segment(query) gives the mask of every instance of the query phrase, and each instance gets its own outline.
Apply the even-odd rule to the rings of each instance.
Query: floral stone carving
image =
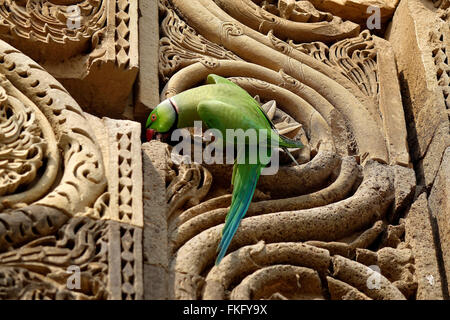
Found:
[[[449,1],[409,0],[393,1],[189,0],[134,1],[130,0],[0,0],[0,299],[354,299],[447,299],[449,271],[448,193],[449,151],[448,82]],[[142,127],[150,109],[164,99],[202,84],[211,72],[227,78],[248,91],[259,102],[279,131],[293,139],[301,140],[305,148],[291,151],[299,166],[280,150],[280,168],[275,175],[261,176],[251,204],[222,262],[215,267],[216,250],[231,200],[231,165],[180,162],[172,153],[173,145],[160,141],[142,142]],[[368,7],[379,6],[382,30],[367,30]],[[205,148],[208,140],[197,140]]]
[[[84,113],[72,97],[54,78],[35,62],[11,46],[1,40],[0,45],[1,103],[1,158],[0,269],[0,297],[4,299],[141,299],[143,294],[142,281],[142,190],[141,158],[133,155],[140,155],[140,124],[113,120],[104,120],[108,129],[98,131],[99,124],[103,125],[101,120]],[[115,171],[116,175],[105,175]]]
[[[122,117],[129,98],[132,94],[132,88],[138,69],[137,36],[137,1],[123,0],[81,0],[68,2],[37,0],[21,1],[7,0],[0,3],[0,39],[6,41],[34,59],[58,79],[84,109],[94,114]],[[71,67],[67,68],[68,63]]]

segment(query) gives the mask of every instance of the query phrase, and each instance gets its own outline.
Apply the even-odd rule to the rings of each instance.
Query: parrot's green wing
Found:
[[[268,116],[264,109],[260,107],[258,103],[254,101],[256,106],[260,113],[267,121],[274,132],[278,135],[280,140],[279,143],[280,147],[282,147],[287,154],[291,157],[294,162],[298,165],[297,161],[295,159],[292,155],[287,148],[301,148],[305,146],[299,141],[294,140],[280,134],[279,133],[274,124]],[[210,74],[207,78],[207,84],[226,84],[237,87],[241,90],[246,91],[233,82],[223,77],[214,74]],[[248,94],[247,92],[248,98],[255,100]]]
[[[233,237],[236,232],[241,221],[245,215],[252,200],[261,171],[264,165],[258,164],[247,164],[249,159],[247,154],[245,164],[238,164],[236,161],[233,168],[233,175],[232,179],[233,189],[232,200],[230,208],[225,221],[225,225],[222,232],[222,239],[217,249],[218,251],[218,255],[216,259],[216,264],[217,266],[225,255]]]
[[[216,260],[217,265],[225,255],[231,241],[238,228],[240,222],[245,215],[250,204],[261,172],[265,165],[260,163],[250,164],[250,152],[247,152],[246,146],[239,145],[237,159],[243,159],[242,164],[235,161],[232,178],[233,190],[231,206],[226,218],[221,241],[218,247],[218,256]],[[247,109],[243,103],[238,106],[234,106],[225,102],[214,100],[206,100],[199,103],[197,107],[197,112],[204,123],[210,128],[218,129],[224,133],[226,129],[235,129],[253,127],[256,129],[263,127],[265,123],[261,118],[255,118],[255,110]],[[245,155],[245,159],[242,155],[243,151]]]
[[[243,89],[233,82],[223,77],[213,74],[209,74],[207,77],[206,83],[209,84],[226,84],[240,88],[242,91]]]

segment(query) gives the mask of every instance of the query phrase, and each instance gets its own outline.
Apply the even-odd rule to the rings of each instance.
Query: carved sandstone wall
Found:
[[[449,2],[421,0],[381,1],[209,0],[20,0],[0,0],[0,299],[427,299],[448,299],[450,270],[449,178],[450,174],[449,127]],[[160,141],[142,142],[142,124],[151,109],[163,99],[203,83],[209,73],[221,75],[243,87],[261,103],[281,133],[302,141],[306,148],[292,152],[301,165],[295,166],[283,152],[278,174],[260,177],[252,204],[220,266],[213,266],[223,224],[231,199],[231,165],[178,164],[171,156],[171,145]],[[367,30],[370,6],[380,7],[380,30]]]
[[[129,105],[130,92],[138,70],[138,44],[137,37],[138,3],[134,0],[100,0],[46,1],[38,0],[22,1],[8,0],[0,2],[0,38],[14,46],[38,62],[64,86],[83,108],[83,110],[97,115],[121,117]]]

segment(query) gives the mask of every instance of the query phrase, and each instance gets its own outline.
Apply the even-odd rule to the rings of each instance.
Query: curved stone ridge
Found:
[[[0,133],[1,157],[0,196],[3,196],[14,193],[21,185],[28,185],[36,179],[37,172],[42,165],[42,161],[45,156],[44,150],[47,148],[47,143],[43,138],[41,130],[33,110],[23,104],[18,100],[8,96],[4,88],[0,86]]]
[[[261,176],[253,201],[232,242],[229,253],[218,267],[211,268],[230,201],[231,167],[218,165],[198,166],[160,164],[158,171],[166,180],[166,208],[157,221],[163,221],[168,231],[152,245],[169,254],[163,259],[156,255],[150,260],[159,262],[146,267],[167,280],[171,285],[167,291],[157,290],[162,296],[179,299],[254,299],[263,297],[273,299],[300,298],[349,299],[403,299],[411,297],[418,288],[407,258],[412,251],[390,232],[397,227],[390,217],[399,213],[412,194],[413,186],[400,172],[411,174],[409,156],[406,147],[406,131],[399,92],[390,93],[388,88],[398,86],[395,70],[390,67],[395,62],[390,44],[368,32],[336,35],[331,28],[344,28],[341,20],[294,1],[279,1],[277,5],[267,1],[215,1],[203,0],[187,2],[174,0],[159,2],[164,17],[159,69],[166,83],[161,95],[164,99],[201,84],[209,73],[215,73],[227,77],[263,102],[274,100],[270,111],[285,115],[274,119],[276,127],[298,125],[301,129],[295,132],[297,138],[303,139],[306,148],[296,156],[302,164],[298,167],[284,164],[275,176]],[[324,266],[296,262],[292,254],[280,260],[271,260],[285,244],[321,250],[328,257]],[[376,277],[371,268],[385,258],[376,258],[378,250],[386,246],[396,247],[403,244],[402,249],[390,251],[399,264],[398,272],[392,273],[383,267],[380,274],[381,291],[375,294],[368,289],[366,283]],[[321,30],[335,42],[327,45],[327,38],[313,32],[309,33],[311,43],[295,38],[289,28],[296,28],[298,37],[318,24],[329,25],[330,29]],[[300,273],[305,280],[304,292],[292,283]],[[376,239],[388,233],[386,240],[377,244]],[[356,258],[363,253],[372,259]],[[263,244],[254,245],[256,240],[263,240]],[[164,236],[170,241],[164,246]],[[207,17],[209,24],[201,23]],[[288,289],[283,291],[283,283]]]
[[[12,281],[16,284],[11,288],[0,286],[0,296],[13,299],[139,299],[142,295],[142,207],[141,159],[134,156],[140,155],[139,124],[126,124],[110,120],[108,130],[99,131],[98,122],[84,112],[60,83],[38,64],[5,42],[0,41],[1,151],[1,169],[10,180],[1,183],[0,206],[0,272],[6,281]],[[71,280],[83,285],[75,292],[68,287]],[[77,282],[70,277],[71,273],[82,276]],[[114,169],[118,177],[106,178]],[[122,260],[116,261],[115,256],[121,256]]]
[[[448,299],[449,248],[447,183],[450,159],[448,97],[449,1],[406,0],[394,1],[205,0],[17,0],[0,1],[0,299],[292,299],[359,300]],[[165,135],[157,135],[160,140],[142,144],[144,119],[159,101],[204,83],[211,72],[227,78],[254,97],[279,132],[304,144],[304,148],[290,150],[297,164],[281,149],[278,173],[260,177],[253,198],[222,262],[215,267],[216,250],[232,197],[231,164],[184,163],[172,153],[174,143],[166,143]],[[211,140],[190,129],[196,144],[207,150]],[[386,25],[396,10],[390,29]]]
[[[84,110],[97,115],[120,117],[124,112],[126,102],[131,92],[139,64],[138,53],[138,32],[137,28],[138,12],[138,1],[122,0],[84,0],[62,1],[32,0],[20,1],[9,0],[0,2],[0,38],[26,54],[40,64],[51,74],[58,79],[83,108]],[[71,67],[67,68],[68,63]]]
[[[0,71],[16,89],[23,91],[26,100],[33,102],[47,118],[54,132],[60,150],[63,150],[63,157],[65,169],[64,175],[56,188],[38,203],[58,208],[71,215],[81,212],[95,200],[105,188],[106,183],[103,162],[100,149],[81,109],[75,101],[59,83],[32,60],[4,42],[0,42]],[[57,162],[58,158],[50,160]]]

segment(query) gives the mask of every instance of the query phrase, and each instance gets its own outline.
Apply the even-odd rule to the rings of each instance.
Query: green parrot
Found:
[[[286,151],[296,163],[296,161],[286,148],[299,148],[303,147],[302,143],[283,136],[278,133],[274,125],[261,108],[258,102],[243,89],[229,80],[211,73],[207,78],[207,84],[183,92],[163,101],[150,113],[146,125],[148,142],[154,137],[155,133],[166,134],[177,128],[194,127],[194,121],[202,121],[208,128],[220,131],[225,142],[227,129],[241,130],[255,129],[258,135],[258,140],[260,144],[259,133],[263,129],[267,137],[267,145],[272,146],[271,142],[276,141],[276,145]],[[229,245],[241,221],[245,215],[253,197],[256,185],[263,168],[267,165],[268,161],[262,161],[258,156],[255,163],[249,160],[249,155],[247,152],[244,157],[245,161],[234,162],[232,178],[233,191],[231,205],[225,220],[225,225],[222,231],[222,238],[217,249],[218,253],[216,261],[217,266],[225,255]],[[237,146],[237,154],[238,158],[249,146]],[[267,156],[270,160],[272,149],[268,148]],[[245,144],[250,142],[246,139]]]

